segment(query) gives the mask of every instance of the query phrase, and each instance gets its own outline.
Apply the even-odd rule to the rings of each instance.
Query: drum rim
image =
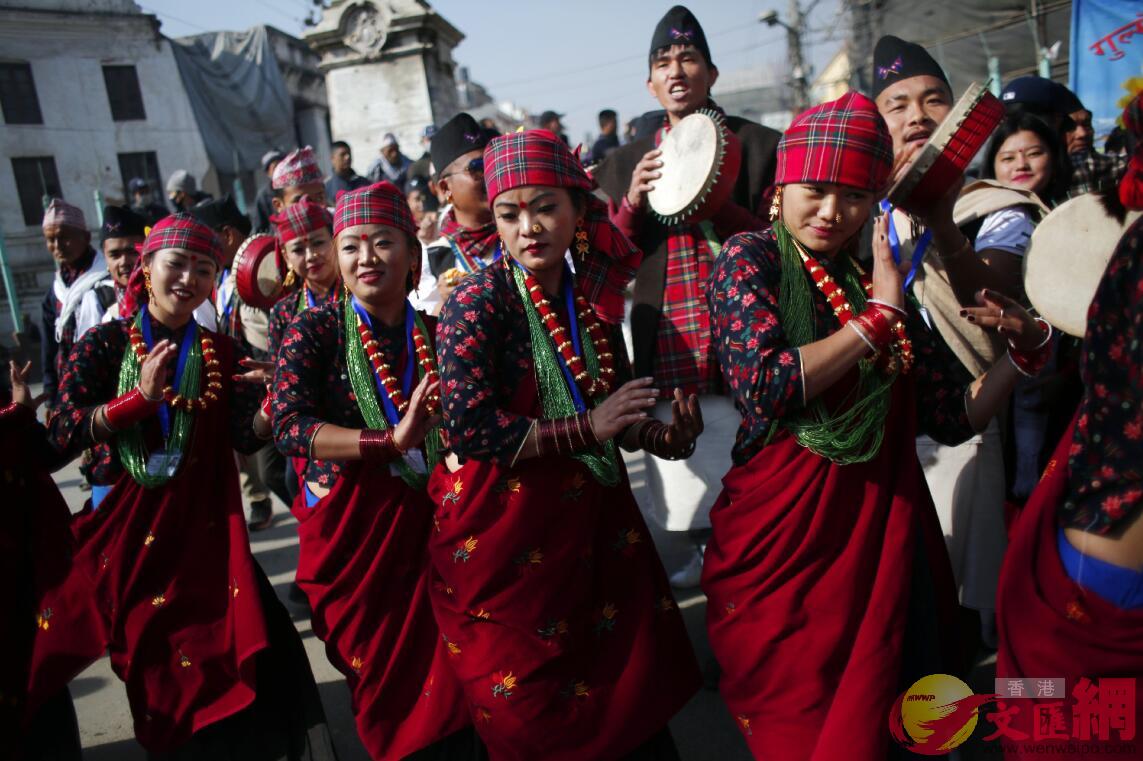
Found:
[[[278,289],[273,293],[268,295],[261,292],[257,285],[259,279],[256,271],[248,274],[253,283],[245,283],[246,276],[243,264],[253,245],[265,239],[274,244],[268,247],[263,255],[264,258],[273,254],[276,243],[275,236],[264,233],[257,233],[248,237],[240,246],[232,262],[231,267],[235,281],[236,290],[246,290],[246,285],[253,285],[252,289],[256,294],[257,300],[271,305],[280,297],[284,290],[280,282]],[[247,299],[239,292],[239,296],[243,302],[255,306],[259,306],[253,303],[254,298]]]
[[[654,217],[661,223],[665,225],[673,225],[683,222],[701,208],[721,177],[723,164],[727,153],[728,139],[726,135],[727,128],[725,117],[717,111],[707,108],[700,108],[683,119],[698,115],[706,116],[715,123],[717,142],[714,161],[712,167],[705,180],[706,188],[694,199],[678,212],[668,215],[661,214],[651,206],[648,192],[648,205]]]

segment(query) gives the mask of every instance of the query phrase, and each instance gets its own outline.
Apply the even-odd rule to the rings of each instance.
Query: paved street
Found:
[[[369,761],[357,737],[349,702],[349,694],[341,675],[329,664],[321,642],[313,635],[306,612],[289,603],[286,597],[296,564],[298,543],[294,520],[282,504],[276,504],[277,521],[271,529],[252,535],[254,555],[267,574],[279,596],[293,614],[295,624],[303,639],[320,690],[341,761]],[[133,761],[145,759],[145,754],[133,738],[131,719],[124,689],[104,657],[79,676],[71,685],[87,761]],[[672,722],[672,729],[683,759],[690,761],[747,761],[750,757],[733,721],[714,690],[703,689]],[[704,631],[705,599],[696,591],[679,594],[679,603],[709,683],[713,661]],[[673,569],[686,561],[689,543],[684,539],[651,530],[666,566]],[[89,493],[80,491],[78,469],[74,463],[55,475],[58,484],[73,512],[81,508]],[[645,499],[641,459],[628,462],[637,499]]]

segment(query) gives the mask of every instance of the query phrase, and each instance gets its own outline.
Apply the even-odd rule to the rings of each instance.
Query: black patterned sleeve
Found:
[[[912,371],[916,385],[916,403],[918,430],[942,444],[953,446],[965,441],[975,433],[968,419],[965,401],[965,393],[973,378],[940,336],[929,329],[911,303],[906,330],[913,347],[915,359]]]
[[[329,353],[323,345],[332,339],[336,347],[336,335],[329,336],[330,330],[321,317],[328,310],[307,310],[289,323],[278,349],[277,366],[273,387],[273,427],[275,444],[282,453],[289,456],[308,458],[312,438],[323,422],[322,414],[323,406],[321,396],[327,385],[327,375],[330,370]]]
[[[716,261],[707,293],[713,346],[725,381],[730,390],[736,406],[744,418],[743,431],[747,440],[756,442],[765,439],[773,425],[784,415],[799,409],[805,404],[799,351],[789,346],[779,319],[777,284],[780,279],[780,263],[773,242],[760,234],[748,233],[729,238]]]
[[[97,443],[91,438],[91,417],[97,408],[117,396],[118,377],[127,341],[127,328],[123,321],[112,321],[87,331],[72,347],[58,389],[57,402],[50,415],[48,429],[52,445],[70,460]]]
[[[495,267],[466,278],[446,301],[439,317],[437,332],[437,348],[440,365],[444,422],[451,448],[459,457],[504,464],[512,462],[525,439],[532,422],[530,418],[502,409],[499,391],[505,386],[501,364],[511,355],[509,342],[528,341],[528,328],[523,316],[519,315],[522,325],[510,326],[506,317],[509,313],[506,301],[517,297],[501,284],[501,268]]]
[[[1143,507],[1143,332],[1143,220],[1139,220],[1124,234],[1099,286],[1089,312],[1081,362],[1081,374],[1084,390],[1069,456],[1069,489],[1060,514],[1065,525],[1098,534],[1110,534],[1129,524]]]
[[[271,359],[276,360],[278,352],[284,338],[286,331],[296,314],[297,294],[291,294],[280,299],[272,308],[270,312],[268,330],[268,346]]]

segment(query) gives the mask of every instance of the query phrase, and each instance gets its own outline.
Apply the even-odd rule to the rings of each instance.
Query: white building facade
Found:
[[[82,209],[93,232],[98,229],[97,191],[107,204],[125,202],[127,181],[138,175],[148,180],[161,200],[164,179],[177,169],[185,169],[201,180],[211,167],[167,40],[160,35],[157,17],[143,13],[132,0],[0,0],[0,104],[4,123],[0,133],[0,192],[6,200],[0,207],[0,224],[22,314],[38,325],[39,304],[52,280],[54,265],[44,246],[40,229],[43,195],[58,195]],[[0,305],[0,334],[9,335],[12,327],[6,292]]]

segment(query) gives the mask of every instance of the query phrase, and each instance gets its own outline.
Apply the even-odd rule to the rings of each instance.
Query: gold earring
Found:
[[[542,233],[543,229],[539,222],[537,222],[532,225],[531,230],[532,234],[537,234]]]
[[[296,275],[293,269],[289,269],[283,281],[283,287],[288,288],[292,287],[296,280]]]
[[[835,216],[834,220],[836,224],[841,224],[843,220],[843,217],[841,213],[837,213]]]
[[[781,203],[782,187],[780,186],[775,189],[775,191],[769,211],[769,220],[772,222],[776,221],[779,217],[781,212]]]
[[[147,293],[149,300],[152,296],[152,285],[150,276],[150,272],[149,268],[144,268],[143,270],[145,289]]]
[[[575,236],[575,246],[577,255],[581,257],[586,257],[590,247],[588,241],[588,237],[587,232],[583,229],[582,222],[577,224]]]

